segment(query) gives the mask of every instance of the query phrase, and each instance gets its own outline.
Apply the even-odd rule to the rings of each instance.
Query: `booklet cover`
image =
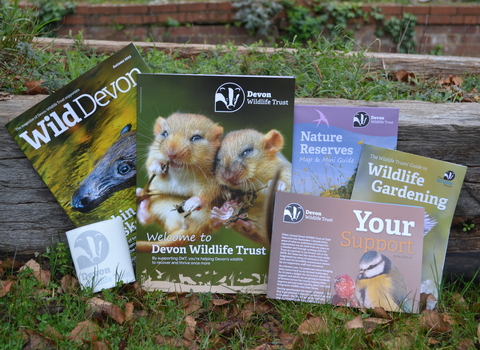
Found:
[[[412,154],[369,145],[364,145],[353,190],[352,199],[388,203],[423,206],[425,213],[424,236],[424,246],[422,270],[422,292],[433,295],[437,298],[437,286],[441,281],[452,220],[467,168],[461,165]]]
[[[340,198],[350,198],[354,180],[354,176],[360,157],[363,144],[371,144],[387,148],[396,148],[397,144],[399,109],[395,108],[335,106],[307,105],[296,105],[294,112],[294,134],[292,162],[293,169],[292,184],[292,192],[297,193]]]
[[[148,68],[134,45],[130,44],[8,123],[6,127],[72,221],[77,227],[117,217],[122,218],[133,261],[135,254],[136,222],[135,184],[136,164],[135,152],[137,80],[138,74],[149,72]],[[101,248],[97,243],[92,241],[93,247],[85,247],[85,256],[94,262]]]
[[[299,194],[278,192],[276,196],[269,274],[268,295],[271,298],[319,303],[365,308],[382,307],[388,311],[399,311],[418,313],[419,307],[423,238],[423,207],[384,204]]]
[[[138,118],[139,128],[137,148],[140,165],[137,177],[138,228],[137,251],[137,278],[145,288],[169,291],[219,292],[232,293],[239,292],[266,293],[272,214],[269,203],[273,206],[273,194],[275,190],[289,191],[291,187],[291,154],[295,81],[293,77],[207,75],[140,74],[138,82]]]

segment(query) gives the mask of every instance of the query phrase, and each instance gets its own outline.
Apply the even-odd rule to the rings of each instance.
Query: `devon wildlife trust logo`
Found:
[[[237,111],[242,107],[245,101],[245,92],[238,84],[234,83],[224,83],[216,90],[215,97],[215,112],[230,113]]]
[[[283,222],[290,223],[297,223],[299,222],[303,219],[304,215],[304,210],[302,206],[296,203],[290,203],[285,207],[284,211]]]
[[[370,117],[368,113],[361,111],[355,114],[353,118],[353,127],[355,128],[359,128],[364,127],[368,125],[370,121]]]
[[[77,255],[77,265],[80,270],[91,267],[97,265],[101,263],[107,258],[109,251],[109,244],[107,239],[101,232],[93,230],[89,230],[80,234],[75,241],[74,248],[79,249],[83,252]]]

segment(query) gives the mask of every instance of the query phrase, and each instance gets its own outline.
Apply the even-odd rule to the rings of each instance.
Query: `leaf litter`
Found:
[[[136,282],[94,294],[81,291],[76,278],[70,275],[63,276],[57,281],[52,281],[51,273],[33,259],[22,265],[11,258],[0,262],[1,273],[0,298],[16,297],[27,278],[35,283],[35,287],[28,291],[30,298],[42,300],[43,306],[33,311],[31,316],[41,319],[42,315],[63,315],[70,306],[56,299],[61,295],[68,295],[82,305],[83,314],[76,318],[67,333],[56,325],[36,322],[35,326],[18,328],[14,331],[21,336],[22,349],[55,349],[67,344],[99,349],[127,348],[131,341],[140,342],[147,340],[138,335],[131,337],[139,322],[149,322],[151,329],[160,329],[152,334],[148,341],[169,349],[222,349],[236,348],[250,350],[287,350],[306,349],[326,338],[332,332],[339,332],[341,326],[348,336],[360,337],[360,345],[382,349],[402,349],[416,347],[416,333],[423,334],[425,348],[445,346],[455,327],[466,327],[458,313],[464,310],[475,318],[476,326],[471,337],[464,337],[457,342],[456,350],[480,348],[480,305],[478,301],[470,305],[463,294],[451,293],[450,309],[438,310],[423,310],[418,316],[388,312],[381,308],[365,310],[327,305],[321,305],[318,310],[306,312],[292,321],[280,301],[272,300],[263,295],[192,293],[156,293],[156,299],[153,307],[150,300],[152,293],[146,291]],[[115,341],[103,334],[113,328],[120,330]],[[176,326],[177,331],[161,331],[165,325]],[[4,320],[10,316],[0,309],[0,317]],[[179,313],[172,323],[172,310]],[[308,303],[297,303],[302,307]]]

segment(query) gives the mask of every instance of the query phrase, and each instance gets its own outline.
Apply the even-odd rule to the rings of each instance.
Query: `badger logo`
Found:
[[[455,177],[455,173],[452,171],[446,171],[443,178],[445,179],[443,180],[447,180],[450,181],[454,179]]]
[[[304,210],[302,206],[296,203],[290,203],[285,207],[284,211],[283,222],[292,223],[297,223],[301,221],[303,219],[304,215]]]
[[[360,111],[355,114],[353,118],[353,127],[357,128],[364,127],[368,125],[370,120],[370,116],[366,112]]]
[[[83,252],[77,256],[77,265],[80,270],[94,266],[99,264],[105,260],[108,255],[109,251],[109,244],[107,238],[101,233],[97,231],[93,230],[89,230],[80,234],[75,241],[74,248],[78,250],[78,249]]]
[[[238,110],[243,106],[245,99],[245,94],[242,88],[238,84],[232,83],[225,83],[219,87],[216,91],[215,96],[215,112],[219,112],[228,113],[234,112]]]

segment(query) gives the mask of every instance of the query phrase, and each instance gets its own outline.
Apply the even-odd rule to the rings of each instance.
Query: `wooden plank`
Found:
[[[367,68],[373,71],[377,71],[389,73],[405,70],[416,74],[427,79],[437,76],[445,77],[449,75],[480,74],[480,58],[470,57],[446,56],[441,56],[410,54],[382,53],[369,52],[365,55],[369,58]],[[147,51],[155,49],[169,53],[175,52],[181,57],[192,57],[206,51],[213,51],[217,49],[217,45],[195,44],[186,44],[155,42],[133,42],[138,47]],[[84,44],[97,49],[97,52],[101,52],[112,53],[117,51],[130,43],[125,41],[84,40]],[[37,44],[39,47],[48,48],[53,50],[58,49],[72,49],[73,39],[47,38],[37,38]],[[246,53],[251,51],[251,48],[243,46],[237,46],[238,53]],[[255,49],[269,53],[273,53],[276,49],[265,47]],[[354,51],[348,54],[355,54]],[[286,51],[294,51],[290,49]]]
[[[398,149],[404,151],[469,166],[460,196],[448,248],[449,253],[445,267],[445,271],[458,275],[462,271],[466,277],[472,276],[480,266],[480,188],[480,109],[476,103],[449,103],[439,104],[416,101],[397,101],[381,102],[353,101],[341,99],[297,99],[295,104],[309,104],[355,106],[390,107],[400,107],[400,119]],[[24,256],[42,251],[54,241],[67,241],[64,232],[75,227],[6,130],[3,125],[45,97],[37,94],[37,96],[13,96],[9,101],[0,101],[0,191],[2,198],[0,205],[0,256],[17,254]],[[463,233],[461,222],[468,219],[477,225],[474,229]],[[462,264],[468,261],[463,270],[458,264]]]

